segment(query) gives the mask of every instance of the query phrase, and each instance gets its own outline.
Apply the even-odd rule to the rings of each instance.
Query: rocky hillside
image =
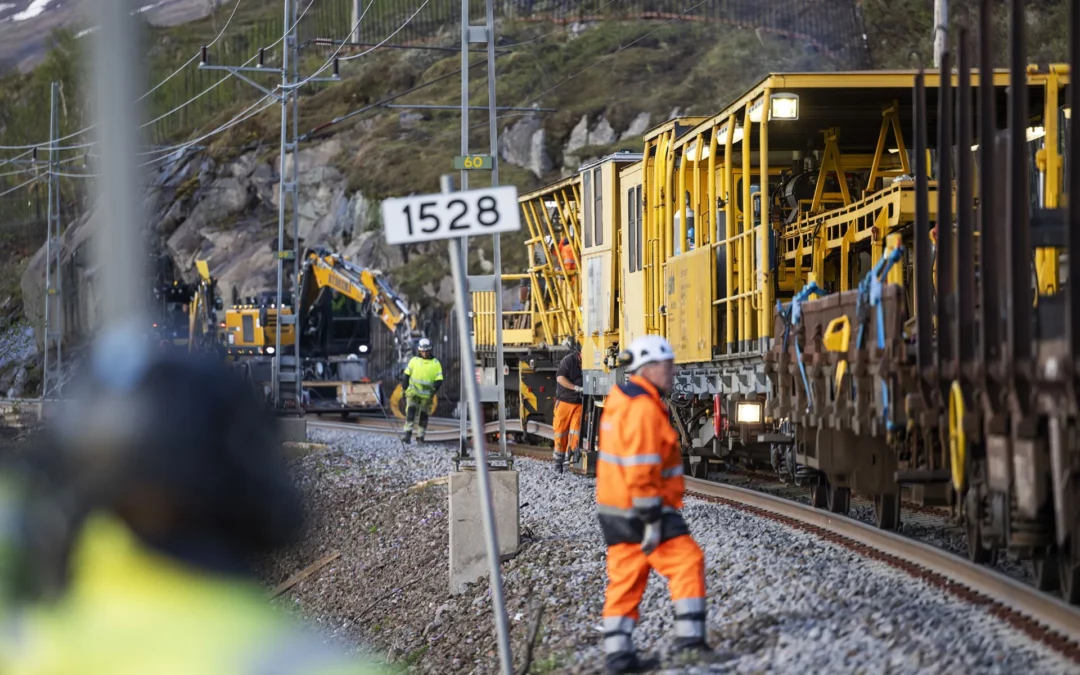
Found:
[[[536,98],[556,111],[506,114],[501,118],[498,154],[502,162],[502,180],[524,191],[569,174],[584,160],[622,148],[639,148],[644,130],[679,113],[710,113],[770,69],[815,70],[842,67],[796,44],[742,30],[709,26],[631,22],[582,25],[564,29],[550,26],[507,27],[505,42],[522,43],[501,59],[497,94],[500,105],[529,107]],[[300,238],[341,251],[358,263],[386,270],[416,306],[450,302],[448,274],[441,246],[433,256],[425,249],[389,249],[382,244],[378,200],[390,195],[437,190],[438,175],[449,170],[459,142],[458,112],[377,108],[311,135],[299,153],[300,197]],[[151,243],[170,256],[180,274],[190,281],[196,257],[207,259],[228,297],[233,287],[241,297],[269,288],[276,277],[273,254],[277,230],[277,113],[273,109],[217,137],[203,151],[185,153],[164,163],[151,179],[147,199],[152,227]],[[346,73],[346,81],[301,100],[301,129],[309,128],[455,70],[459,58],[432,51],[381,53]],[[67,340],[76,340],[94,328],[89,267],[65,265],[65,301],[76,307],[65,327]],[[21,280],[26,316],[36,325],[40,316],[45,252],[38,252]],[[455,77],[396,101],[453,105],[459,99],[459,82]],[[84,257],[89,227],[80,222],[65,235],[64,258],[74,262]],[[489,269],[493,256],[488,242],[477,241],[472,248],[473,269]],[[507,270],[524,264],[523,247],[512,238],[503,241]],[[479,152],[487,146],[486,116],[477,116],[472,143]],[[486,80],[477,68],[474,104],[486,105]]]
[[[496,95],[500,106],[555,109],[551,111],[503,111],[499,116],[501,180],[526,191],[569,174],[582,162],[615,150],[640,148],[643,131],[677,114],[707,114],[716,111],[769,70],[840,70],[854,66],[796,39],[710,22],[615,20],[561,24],[500,21]],[[382,244],[378,201],[387,196],[438,190],[438,175],[448,172],[459,149],[459,113],[455,110],[386,108],[385,103],[457,105],[460,99],[459,54],[433,50],[387,50],[342,64],[342,82],[305,93],[301,100],[300,235],[305,242],[341,250],[358,263],[384,269],[417,307],[450,302],[448,272],[442,247],[389,249]],[[195,258],[207,258],[228,300],[233,288],[242,297],[270,287],[275,279],[273,257],[277,227],[278,114],[275,107],[160,165],[147,178],[151,245],[172,259],[179,275],[191,279]],[[861,8],[874,67],[910,67],[929,50],[931,15],[922,2],[862,0]],[[75,344],[94,329],[92,271],[85,256],[90,233],[83,219],[74,221],[64,238],[66,339]],[[1063,58],[1064,0],[1051,0],[1031,10],[1033,57]],[[40,325],[44,251],[37,251],[21,276],[19,292],[31,325]],[[471,116],[471,148],[479,153],[488,150],[487,114],[476,110]],[[503,239],[504,270],[515,271],[526,264],[520,239]],[[471,249],[471,271],[489,271],[493,257],[489,242],[475,240]],[[487,105],[484,65],[472,68],[472,104]],[[249,104],[242,101],[201,128],[202,133],[225,121]],[[972,16],[973,0],[954,0],[957,23]],[[426,45],[456,47],[457,34],[447,30]],[[309,73],[327,55],[310,53],[304,66]],[[76,69],[69,59],[51,62],[52,71]],[[7,115],[13,119],[31,107],[9,104]],[[473,175],[472,186],[484,186],[484,175]]]

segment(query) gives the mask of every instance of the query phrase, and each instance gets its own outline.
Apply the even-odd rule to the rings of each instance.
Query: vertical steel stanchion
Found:
[[[469,140],[469,0],[461,0],[461,28],[462,32],[461,55],[461,156],[468,156]],[[468,448],[467,440],[469,407],[467,403],[467,390],[466,377],[475,380],[475,371],[473,367],[466,373],[464,361],[460,364],[461,380],[460,395],[459,456],[466,456]],[[459,255],[463,261],[464,275],[468,275],[468,259],[467,238],[463,237],[456,244],[460,250]],[[472,349],[469,327],[465,325],[462,333],[462,350]],[[468,190],[468,172],[463,168],[460,172],[460,190]],[[468,320],[468,306],[458,322]],[[462,296],[463,303],[468,299],[466,282],[466,295]]]
[[[101,325],[110,327],[128,323],[138,326],[144,325],[145,307],[143,301],[145,252],[143,247],[140,184],[137,166],[138,131],[140,124],[136,86],[144,81],[137,69],[143,61],[137,50],[140,25],[130,14],[130,4],[113,0],[95,0],[91,15],[97,18],[100,27],[95,36],[92,83],[93,88],[96,138],[100,152],[100,177],[97,182],[100,228],[95,234],[97,265],[103,279],[99,295],[102,301]]]
[[[474,377],[463,381],[466,389],[468,405],[471,409],[472,443],[476,461],[476,467],[481,489],[480,493],[485,540],[489,565],[493,612],[495,616],[501,669],[504,675],[513,675],[513,665],[500,566],[500,554],[496,530],[495,517],[483,428],[483,421],[480,413],[479,386]],[[466,304],[467,300],[465,253],[455,240],[449,240],[448,245],[456,297],[455,309],[458,320],[458,331],[461,342],[460,357],[463,369],[473,370],[474,359],[468,333]],[[445,193],[452,192],[452,178],[448,174],[441,177],[441,190]]]
[[[50,110],[50,138],[48,168],[49,172],[48,183],[45,296],[44,301],[43,360],[43,370],[42,397],[43,401],[49,393],[50,373],[49,356],[50,348],[50,330],[52,326],[50,320],[50,315],[54,303],[50,302],[51,298],[55,293],[53,285],[52,270],[54,231],[54,198],[55,164],[57,128],[58,100],[58,83],[53,82],[51,87]]]
[[[292,152],[291,193],[292,243],[293,271],[291,287],[292,291],[292,320],[298,322],[293,324],[294,345],[293,370],[295,378],[294,395],[298,411],[303,411],[302,389],[303,371],[301,361],[298,317],[299,313],[299,232],[298,213],[299,207],[298,148],[299,90],[292,90],[292,137],[291,146]],[[286,17],[292,27],[291,40],[284,47],[292,51],[292,67],[291,80],[293,84],[300,81],[299,68],[299,51],[297,27],[299,10],[297,2],[291,2],[291,15]],[[277,324],[281,324],[283,320],[283,309],[279,303]]]
[[[286,159],[288,147],[288,126],[289,96],[296,94],[291,89],[290,57],[292,53],[290,36],[294,34],[295,26],[292,20],[291,0],[284,0],[283,21],[281,108],[280,131],[279,182],[277,276],[276,301],[277,317],[275,323],[275,349],[272,361],[272,393],[275,409],[279,409],[281,404],[281,366],[283,361],[282,344],[281,340],[283,312],[282,307],[283,298],[286,204],[287,182],[286,175]],[[299,358],[298,340],[294,340],[296,346],[294,358]]]
[[[493,248],[495,288],[496,383],[498,390],[498,412],[500,457],[507,458],[505,387],[504,374],[503,311],[502,263],[501,258],[501,235],[493,234]],[[494,0],[486,0],[487,61],[488,79],[488,108],[490,148],[492,159],[491,186],[499,186],[498,136],[496,106]]]

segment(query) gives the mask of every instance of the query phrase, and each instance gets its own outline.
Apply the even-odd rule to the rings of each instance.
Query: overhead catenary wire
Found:
[[[338,56],[346,43],[342,42],[327,61],[311,75],[290,86],[295,90],[310,82],[334,64],[335,60],[340,61],[347,61],[362,57],[381,47],[402,30],[429,4],[430,0],[424,0],[418,8],[400,25],[386,37],[374,46],[360,53],[339,58]],[[359,26],[363,19],[374,3],[368,3],[364,10],[353,26],[349,34],[353,34]]]
[[[202,51],[198,50],[191,58],[156,85],[138,98],[136,102],[140,102],[156,91],[193,63],[199,59]],[[229,17],[222,28],[214,38],[205,46],[210,47],[215,45],[221,38],[229,27],[235,16],[240,5],[243,0],[237,0]]]
[[[44,173],[33,177],[21,184],[8,189],[0,193],[0,197],[2,197],[17,191],[48,175],[48,173]]]
[[[167,159],[169,155],[189,148],[217,134],[241,123],[262,112],[275,104],[274,100],[267,100],[273,97],[265,96],[240,114],[212,131],[178,146],[137,154],[141,157],[161,153],[160,157],[150,160],[139,165],[140,168],[151,166]],[[252,110],[261,104],[265,104],[254,110]]]
[[[152,120],[143,123],[139,129],[146,128],[168,117],[185,108],[209,93],[227,81],[234,76],[234,72],[228,72],[220,79],[199,93]],[[246,67],[259,58],[260,51],[271,50],[284,40],[286,32],[274,42],[268,45],[260,47],[254,54],[241,64],[241,68]],[[289,29],[290,31],[296,27],[316,0],[310,0],[306,7]],[[212,46],[213,42],[205,46]],[[200,56],[196,55],[196,59]]]
[[[8,146],[0,145],[0,151],[12,151],[27,150],[22,156],[37,148],[48,148],[51,142],[58,143],[78,136],[93,130],[96,125],[92,125],[50,141],[44,141],[39,143],[16,146]],[[143,128],[179,111],[205,95],[227,80],[232,77],[232,73],[228,73],[220,80],[156,119],[141,126]],[[81,144],[61,146],[53,148],[58,151],[83,149],[96,146],[96,140]],[[310,0],[306,6],[289,29],[295,28],[314,4],[315,0]],[[285,40],[285,32],[275,41],[269,45],[260,48],[264,50],[272,49]],[[199,57],[198,53],[194,58],[185,63],[180,69],[169,76],[166,81]],[[137,100],[140,101],[162,85],[164,80]],[[249,64],[257,58],[258,52],[247,60],[244,65]],[[224,27],[217,37],[208,46],[216,43],[224,32]],[[236,6],[229,20],[230,23],[236,11]],[[7,162],[0,160],[0,167]]]

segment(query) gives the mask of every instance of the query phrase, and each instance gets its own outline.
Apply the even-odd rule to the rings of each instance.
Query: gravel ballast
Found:
[[[707,559],[709,641],[726,660],[709,665],[665,666],[665,673],[880,672],[1076,673],[1077,666],[994,617],[896,569],[805,532],[735,508],[688,498],[684,514]],[[276,584],[336,549],[341,556],[285,593],[279,600],[312,621],[331,638],[344,641],[419,673],[498,673],[493,621],[486,579],[456,597],[448,595],[448,504],[445,484],[409,489],[418,482],[448,475],[453,448],[446,444],[402,446],[394,437],[314,429],[310,440],[330,446],[296,459],[293,466],[309,507],[309,529],[303,542],[266,563],[263,573],[268,584]],[[543,605],[531,673],[602,673],[600,621],[605,579],[604,547],[595,515],[593,480],[570,474],[555,475],[552,464],[518,457],[514,467],[520,471],[522,543],[519,554],[502,566],[516,665],[520,669],[538,608]],[[642,620],[633,637],[640,650],[665,654],[672,638],[673,616],[664,579],[652,574],[642,605]]]

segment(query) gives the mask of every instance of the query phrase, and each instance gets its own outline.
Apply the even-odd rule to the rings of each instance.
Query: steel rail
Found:
[[[1074,642],[1080,642],[1080,608],[1068,605],[1061,600],[985,566],[977,565],[955,554],[889,531],[882,530],[851,518],[753,490],[686,477],[687,493],[733,501],[811,526],[854,541],[888,555],[917,565],[1000,602],[1008,608],[1044,624],[1051,630]]]
[[[340,430],[361,431],[366,431],[374,433],[395,433],[400,430],[395,427],[381,426],[371,426],[347,422],[333,422],[309,419],[308,426]],[[554,432],[551,425],[534,422],[528,422],[523,430],[520,420],[506,420],[506,432],[517,433],[526,433],[551,440],[554,440]],[[446,430],[434,429],[430,425],[424,439],[429,442],[453,441],[460,438],[460,430],[456,427]],[[486,423],[484,428],[485,434],[497,433],[499,429],[498,421]],[[452,423],[457,424],[456,420]]]

